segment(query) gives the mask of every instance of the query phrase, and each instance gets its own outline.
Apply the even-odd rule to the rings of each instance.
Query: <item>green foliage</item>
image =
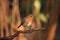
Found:
[[[48,19],[46,17],[43,13],[40,13],[39,16],[40,20],[44,22],[45,23],[47,23]]]

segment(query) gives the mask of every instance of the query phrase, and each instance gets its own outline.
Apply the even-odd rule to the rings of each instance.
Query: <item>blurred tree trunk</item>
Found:
[[[13,31],[15,27],[16,31],[18,29],[16,29],[19,24],[20,26],[21,20],[19,10],[18,4],[18,0],[13,0],[13,4],[12,13],[12,18],[11,27],[10,31],[11,29],[11,34],[12,34],[16,33]],[[17,38],[13,39],[16,40],[17,40]],[[20,39],[19,38],[19,40],[20,40]]]
[[[1,3],[1,7],[0,7],[2,11],[1,12],[2,12],[2,15],[1,15],[2,16],[1,18],[3,19],[1,19],[3,21],[1,22],[1,27],[3,27],[1,28],[2,29],[1,31],[4,32],[4,31],[7,31],[5,33],[2,33],[2,34],[5,34],[6,33],[6,36],[8,36],[9,35],[9,31],[8,31],[8,24],[7,23],[8,21],[7,21],[7,16],[6,15],[9,12],[7,10],[8,10],[8,0],[0,0]],[[3,23],[3,24],[2,24]],[[3,26],[2,26],[3,25]],[[2,28],[3,28],[3,29]],[[5,29],[5,30],[4,29]]]
[[[2,11],[0,6],[0,34],[1,32],[0,37],[3,37],[4,36],[3,29],[3,16]]]
[[[57,23],[59,10],[59,6],[60,0],[56,0],[56,4],[55,2],[54,7],[52,13],[50,15],[50,19],[48,24],[48,28],[47,33],[48,33],[46,39],[47,40],[54,40],[56,28],[57,28]]]
[[[51,9],[51,4],[52,0],[46,0],[45,8],[45,12],[44,12],[47,18],[49,18],[49,14],[50,12],[48,11],[51,11],[50,7]]]
[[[41,6],[40,2],[42,1],[39,0],[34,0],[33,5],[34,5],[33,14],[36,18],[34,24],[35,22],[34,26],[35,24],[35,28],[33,29],[41,29],[41,24],[38,14],[39,16]],[[33,40],[41,40],[41,34],[42,36],[41,31],[38,32],[34,32],[33,35]],[[32,25],[32,27],[33,27],[33,26]]]

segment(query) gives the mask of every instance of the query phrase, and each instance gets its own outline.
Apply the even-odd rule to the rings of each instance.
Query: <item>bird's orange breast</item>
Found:
[[[32,22],[32,18],[33,19],[31,16],[28,20],[28,22]]]

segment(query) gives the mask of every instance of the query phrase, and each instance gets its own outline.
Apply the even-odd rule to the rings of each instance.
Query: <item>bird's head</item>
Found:
[[[29,23],[32,23],[33,19],[33,15],[29,15],[27,19],[28,24]]]

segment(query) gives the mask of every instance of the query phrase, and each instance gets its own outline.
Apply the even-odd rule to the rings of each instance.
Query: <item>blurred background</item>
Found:
[[[60,7],[59,3],[60,5],[60,0],[0,0],[0,37],[5,37],[15,34],[16,31],[18,26],[19,26],[24,18],[30,14],[32,14],[34,17],[35,18],[33,22],[32,21],[31,29],[41,29],[41,31],[31,32],[33,33],[28,33],[28,35],[27,36],[23,36],[26,34],[22,33],[18,35],[18,36],[11,40],[60,40]]]

